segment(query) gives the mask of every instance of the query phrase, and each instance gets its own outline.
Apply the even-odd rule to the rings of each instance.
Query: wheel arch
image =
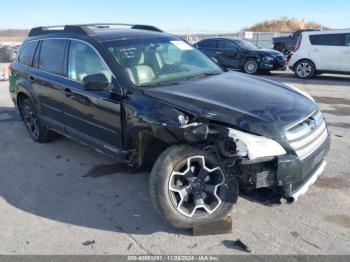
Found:
[[[302,61],[308,61],[312,63],[314,65],[315,71],[317,71],[316,64],[311,60],[313,59],[307,58],[302,58],[298,60],[294,63],[293,67],[293,71],[295,72],[297,64]]]

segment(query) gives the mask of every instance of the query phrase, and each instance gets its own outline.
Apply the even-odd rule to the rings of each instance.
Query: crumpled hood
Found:
[[[160,100],[172,105],[183,111],[194,114],[199,117],[221,122],[245,131],[270,137],[280,138],[285,127],[297,121],[311,113],[317,107],[315,103],[295,90],[281,83],[257,77],[235,72],[228,72],[222,74],[191,82],[165,87],[149,88],[143,90],[144,94]]]

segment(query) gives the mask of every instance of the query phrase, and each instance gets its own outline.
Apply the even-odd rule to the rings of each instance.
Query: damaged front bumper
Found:
[[[309,156],[305,159],[301,160],[295,155],[286,155],[278,157],[277,178],[280,184],[283,184],[282,189],[284,197],[289,198],[296,200],[298,199],[300,195],[304,194],[313,183],[315,183],[319,175],[321,175],[324,170],[326,166],[325,159],[329,150],[330,146],[330,139],[329,135],[322,145]]]
[[[327,133],[327,137],[321,145],[309,155],[306,158],[302,159],[292,152],[285,151],[276,141],[262,137],[248,134],[230,128],[230,136],[237,141],[241,140],[245,146],[248,153],[247,157],[241,159],[239,169],[240,183],[242,188],[248,188],[252,189],[259,188],[272,188],[285,198],[296,200],[309,189],[310,186],[315,183],[319,175],[321,175],[326,166],[325,158],[330,148],[330,137]]]

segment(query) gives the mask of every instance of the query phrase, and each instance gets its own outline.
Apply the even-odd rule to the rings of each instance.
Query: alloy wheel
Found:
[[[296,71],[298,75],[299,76],[303,78],[305,78],[309,76],[310,76],[310,75],[312,71],[312,65],[311,67],[310,63],[306,62],[303,62],[301,63],[297,66]]]
[[[206,216],[215,212],[222,202],[221,198],[219,196],[220,187],[225,183],[225,177],[221,168],[204,156],[195,156],[190,158],[176,166],[169,179],[169,192],[172,204],[184,216],[197,218]]]
[[[23,109],[23,116],[25,124],[27,127],[31,135],[36,139],[38,139],[40,134],[39,126],[37,120],[37,118],[33,110],[30,106],[26,105],[25,105]]]
[[[252,74],[256,73],[258,66],[256,62],[254,61],[250,61],[246,63],[245,66],[245,71],[250,74]]]

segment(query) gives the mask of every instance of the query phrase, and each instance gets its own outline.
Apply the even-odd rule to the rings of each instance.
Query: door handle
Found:
[[[220,55],[224,53],[220,51],[218,51],[217,50],[216,54]]]
[[[344,54],[350,54],[350,51],[345,51]]]
[[[65,87],[63,91],[66,97],[69,97],[73,96],[73,92],[70,90],[72,89],[66,88]]]

